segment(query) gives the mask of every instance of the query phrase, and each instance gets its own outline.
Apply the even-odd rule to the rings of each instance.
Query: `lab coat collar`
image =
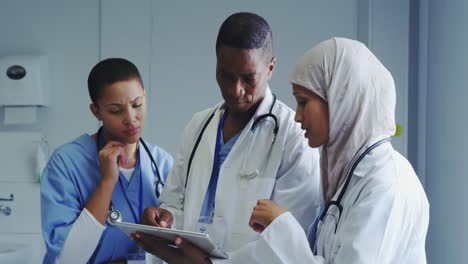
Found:
[[[209,123],[205,131],[206,136],[205,134],[203,138],[202,138],[208,146],[208,153],[210,154],[209,159],[212,161],[214,158],[214,154],[218,128],[221,117],[224,112],[224,105],[225,104],[221,103],[216,106],[217,109],[214,113],[214,115],[212,119]],[[214,110],[210,110],[210,114]]]
[[[274,98],[272,93],[268,85],[267,85],[264,98],[262,100],[255,113],[247,124],[243,129],[237,140],[223,164],[226,166],[230,166],[231,161],[233,157],[232,153],[236,153],[237,149],[244,143],[247,138],[255,120],[260,116],[269,112]],[[215,121],[213,125],[217,128],[218,126],[221,115],[225,112],[225,103],[223,102],[216,106],[218,109],[215,114],[214,119]],[[210,149],[212,149],[213,156],[214,158],[214,154],[215,140],[210,140]],[[210,129],[211,133],[216,133],[217,129]],[[216,139],[216,134],[212,134],[211,137]]]
[[[359,177],[360,178],[364,177],[374,170],[375,169],[382,165],[380,161],[386,160],[384,155],[389,155],[391,150],[393,149],[390,143],[391,142],[387,142],[382,145],[376,148],[366,155],[366,156],[358,165],[354,171],[353,176]]]
[[[246,127],[250,128],[253,123],[252,119],[253,120],[254,120],[258,117],[269,112],[271,105],[273,102],[273,95],[270,89],[268,83],[265,91],[265,95],[252,118],[251,119]],[[224,102],[220,102],[216,107],[221,111],[217,111],[219,114],[219,112],[223,113],[225,111],[226,107],[225,103]]]
[[[273,102],[273,95],[268,85],[267,85],[265,93],[265,95],[257,110],[252,118],[253,119],[255,119],[261,115],[268,113],[271,107],[271,105]]]

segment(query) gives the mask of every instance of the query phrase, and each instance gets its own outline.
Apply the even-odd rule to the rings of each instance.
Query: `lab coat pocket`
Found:
[[[240,185],[242,193],[241,199],[250,197],[255,199],[255,204],[258,199],[270,199],[276,180],[274,177],[267,177],[263,175],[260,175],[255,177],[251,177],[241,176]]]
[[[242,186],[240,195],[238,197],[238,203],[236,212],[238,221],[236,221],[235,226],[233,233],[242,234],[246,235],[252,239],[258,235],[252,230],[248,224],[254,207],[256,206],[258,200],[263,199],[270,199],[271,195],[275,182],[275,178],[265,177],[256,177],[252,179],[241,179],[241,186]]]
[[[270,199],[275,180],[274,178],[258,177],[250,178],[242,177],[240,181],[240,186],[239,193],[237,198],[236,205],[233,209],[234,215],[232,234],[231,238],[226,240],[225,249],[228,250],[237,249],[248,243],[256,240],[259,238],[259,234],[252,230],[249,224],[250,217],[256,204],[259,199]]]
[[[256,129],[254,133],[249,135],[247,141],[244,151],[241,155],[243,156],[241,163],[240,171],[241,177],[250,179],[254,179],[263,176],[270,169],[269,166],[271,163],[275,137],[273,131],[275,126],[270,122],[260,123],[260,129]]]

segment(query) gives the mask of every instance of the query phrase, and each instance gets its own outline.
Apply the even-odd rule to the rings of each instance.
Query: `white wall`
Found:
[[[288,80],[296,60],[309,48],[321,41],[334,36],[357,38],[357,1],[317,1],[303,0],[291,2],[279,1],[225,1],[208,0],[204,1],[175,1],[153,2],[152,7],[154,16],[153,25],[153,47],[151,85],[151,97],[150,101],[153,106],[149,114],[152,118],[150,126],[152,133],[147,136],[174,153],[180,136],[180,132],[193,113],[214,105],[222,99],[215,78],[215,42],[219,27],[225,18],[234,12],[245,11],[255,12],[266,18],[272,28],[274,41],[274,50],[277,57],[276,69],[270,84],[271,88],[278,98],[292,107],[295,107]]]
[[[99,42],[99,30],[97,26],[99,22],[99,3],[91,0],[85,1],[20,1],[0,1],[0,56],[20,54],[47,54],[50,66],[51,106],[47,109],[41,109],[38,123],[31,125],[3,126],[3,118],[4,110],[0,107],[0,131],[15,134],[19,131],[31,131],[45,134],[53,148],[73,138],[82,133],[96,128],[96,123],[89,113],[86,86],[86,81],[89,70],[98,60]],[[18,174],[24,171],[19,169],[3,170],[0,176],[0,197],[4,198],[13,192],[15,196],[15,202],[0,202],[12,208],[11,216],[0,215],[0,240],[4,242],[33,243],[33,250],[27,252],[27,256],[31,256],[31,263],[40,263],[43,255],[43,245],[40,226],[39,185],[35,181],[35,175]],[[2,154],[15,152],[18,148],[17,142],[6,142],[4,137],[0,149]],[[12,161],[7,158],[0,160],[0,168],[7,168]],[[23,141],[32,145],[37,144],[25,136]],[[32,161],[22,166],[34,166]]]
[[[48,137],[51,150],[83,133],[94,133],[99,125],[88,110],[89,101],[86,83],[88,74],[93,65],[103,58],[118,56],[128,58],[140,68],[148,94],[148,119],[144,134],[145,138],[162,146],[174,155],[182,128],[194,113],[218,102],[221,98],[215,79],[215,42],[218,29],[223,20],[232,13],[239,11],[249,11],[258,13],[266,18],[273,30],[275,53],[278,59],[277,68],[270,84],[279,99],[294,107],[295,103],[290,91],[289,75],[297,59],[308,49],[319,42],[333,36],[347,37],[364,40],[394,75],[397,85],[398,103],[397,120],[406,123],[407,59],[408,4],[403,0],[389,2],[365,0],[335,0],[323,1],[297,0],[292,2],[276,1],[226,1],[206,0],[202,1],[100,0],[73,1],[47,0],[43,1],[27,0],[6,1],[0,0],[0,55],[41,53],[48,54],[51,74],[51,106],[46,109],[41,109],[38,123],[31,125],[3,126],[3,109],[0,108],[0,131],[33,131],[42,133]],[[393,140],[398,149],[406,153],[406,138]],[[33,200],[39,198],[26,192],[28,187],[38,186],[28,182],[22,190]],[[1,146],[0,152],[16,146]],[[398,22],[389,21],[396,18]]]
[[[467,193],[468,179],[467,175],[468,167],[467,156],[468,142],[468,120],[466,116],[468,112],[468,91],[467,87],[468,79],[467,67],[468,57],[468,35],[466,27],[468,23],[468,1],[454,0],[444,1],[428,0],[429,11],[427,49],[427,85],[427,136],[426,147],[427,167],[426,188],[431,206],[430,224],[427,248],[430,263],[467,263],[466,246],[468,242],[468,234],[466,225],[468,221]]]
[[[408,74],[409,68],[408,64],[409,56],[409,0],[401,0],[381,1],[369,1],[369,7],[370,9],[368,45],[369,47],[381,61],[391,73],[394,79],[396,90],[396,122],[402,126],[403,132],[401,136],[392,139],[392,145],[404,155],[407,156],[408,128]]]
[[[53,148],[77,136],[81,133],[95,129],[96,125],[88,109],[89,102],[86,83],[88,73],[92,66],[98,61],[99,41],[99,2],[91,0],[83,1],[67,1],[47,0],[43,1],[20,0],[16,1],[0,1],[0,56],[19,54],[33,54],[42,53],[48,56],[50,66],[51,106],[40,113],[41,123],[35,125],[23,127],[11,127],[0,124],[0,129],[6,131],[27,130],[40,131],[47,135]],[[3,108],[0,114],[3,122]]]
[[[48,136],[52,149],[84,132],[90,133],[96,130],[97,124],[88,110],[89,101],[86,85],[87,76],[92,66],[100,59],[116,56],[127,57],[139,67],[149,94],[149,116],[144,135],[149,140],[160,144],[170,152],[175,153],[180,131],[194,112],[210,106],[221,99],[215,79],[215,56],[214,47],[217,31],[221,23],[229,14],[239,11],[257,12],[268,20],[273,30],[275,50],[278,60],[277,67],[270,86],[281,100],[294,107],[294,102],[288,81],[289,75],[296,61],[302,53],[319,42],[333,36],[339,36],[360,39],[367,43],[393,74],[397,85],[397,120],[406,128],[408,33],[408,3],[403,0],[394,1],[390,4],[384,1],[359,0],[347,1],[338,0],[328,1],[297,0],[293,3],[252,1],[225,2],[212,0],[196,1],[135,1],[119,0],[84,1],[72,4],[53,0],[43,1],[22,0],[2,3],[0,35],[7,36],[0,44],[0,56],[18,53],[47,53],[50,59],[52,84],[51,107],[41,110],[40,115],[42,123],[30,126],[5,126],[0,123],[0,129],[8,131],[23,129],[42,131]],[[404,135],[393,143],[402,153],[406,154],[406,129]],[[367,37],[358,35],[358,31],[366,31]],[[0,109],[0,122],[3,117],[3,109]]]

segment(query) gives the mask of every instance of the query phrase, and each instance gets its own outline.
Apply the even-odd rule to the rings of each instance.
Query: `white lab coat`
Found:
[[[251,179],[241,175],[245,155],[248,155],[248,168],[252,168],[255,163],[260,171],[272,141],[274,122],[269,118],[261,122],[252,133],[250,129],[255,118],[268,112],[273,102],[273,97],[268,87],[265,97],[254,116],[244,129],[220,169],[215,201],[215,217],[223,218],[225,237],[224,249],[229,253],[229,260],[212,260],[233,263],[254,263],[254,245],[259,235],[250,228],[248,224],[253,209],[258,199],[271,199],[280,205],[288,208],[298,221],[300,228],[307,228],[316,215],[314,205],[320,198],[319,154],[317,150],[309,147],[299,125],[293,121],[294,112],[284,104],[277,100],[272,112],[278,117],[279,130],[270,157],[263,173]],[[169,175],[161,196],[162,207],[169,209],[175,217],[175,228],[194,231],[196,227],[212,172],[216,139],[219,121],[224,110],[222,102],[214,107],[195,114],[184,130],[173,168]],[[205,131],[193,159],[186,189],[184,191],[188,161],[198,135],[209,116],[217,108],[215,114]],[[250,153],[246,154],[249,137],[253,137]]]
[[[319,228],[317,250],[317,256],[313,254],[304,231],[291,214],[285,213],[272,222],[270,226],[263,232],[257,246],[258,258],[265,263],[291,263],[298,264],[305,263],[309,264],[320,263],[367,263],[371,264],[380,263],[404,263],[417,264],[426,263],[425,248],[425,241],[429,218],[429,205],[423,189],[416,175],[408,161],[391,147],[391,143],[386,143],[369,153],[357,167],[342,201],[343,212],[335,235],[335,222],[332,217],[328,217]],[[336,206],[328,212],[337,215]],[[340,189],[332,199],[337,199]]]

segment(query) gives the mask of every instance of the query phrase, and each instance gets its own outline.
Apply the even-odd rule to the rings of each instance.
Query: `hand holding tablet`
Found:
[[[174,241],[176,237],[180,237],[190,242],[205,252],[214,257],[226,259],[228,256],[221,248],[217,248],[212,240],[208,234],[174,229],[165,228],[147,225],[121,222],[115,217],[117,215],[116,211],[112,211],[109,215],[108,222],[110,224],[117,227],[129,236],[134,233],[139,232],[172,241]]]

